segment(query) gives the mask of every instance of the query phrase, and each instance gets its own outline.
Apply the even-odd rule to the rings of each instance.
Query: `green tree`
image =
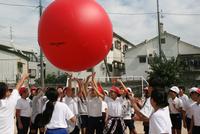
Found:
[[[65,85],[67,80],[67,75],[66,74],[62,74],[58,76],[57,76],[54,74],[48,74],[45,79],[44,82],[45,80],[45,84],[53,84],[57,85],[58,84]],[[37,85],[41,85],[41,81],[40,78],[35,80],[36,84]]]
[[[177,59],[173,57],[169,59],[168,60],[164,54],[163,53],[161,57],[160,57],[157,55],[154,56],[149,59],[150,71],[146,71],[146,72],[148,75],[148,77],[161,77],[164,81],[165,85],[168,87],[175,84],[176,85],[182,83],[181,79],[180,75],[181,76],[183,72],[183,68]]]

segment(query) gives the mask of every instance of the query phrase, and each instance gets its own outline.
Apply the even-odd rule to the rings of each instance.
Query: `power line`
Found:
[[[135,15],[154,15],[157,14],[153,12],[147,13],[126,13],[112,12],[107,12],[108,14],[115,15],[128,15],[132,16]]]
[[[4,3],[0,2],[0,5],[10,6],[23,7],[28,7],[35,8],[39,6],[26,5],[22,4],[18,4]]]
[[[125,15],[130,16],[145,15],[156,15],[156,12],[152,12],[140,13],[127,13],[113,12],[107,12],[108,14],[113,15],[120,15],[127,16]],[[200,14],[200,13],[175,13],[171,12],[173,13],[167,12],[163,12],[160,14],[167,15],[182,16],[199,16]],[[36,8],[40,6],[32,5],[20,4],[16,4],[6,3],[0,2],[0,5],[10,6],[21,7],[25,7]]]
[[[169,15],[176,15],[179,16],[177,15],[182,16],[199,16],[200,14],[200,13],[166,13],[168,12],[164,13],[166,12],[160,14]]]

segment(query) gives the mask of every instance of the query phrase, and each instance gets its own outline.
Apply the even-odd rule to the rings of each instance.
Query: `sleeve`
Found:
[[[17,102],[16,107],[16,109],[21,109],[19,110],[24,109],[22,107],[21,100],[20,98]]]
[[[143,107],[140,111],[142,114],[148,118],[150,117],[150,116],[153,112],[154,111],[152,105],[150,103],[150,99],[149,97],[147,101]]]
[[[17,89],[14,89],[13,92],[12,92],[10,97],[8,98],[10,103],[11,103],[15,106],[16,106],[17,100],[21,98],[20,97],[19,93]]]
[[[69,120],[73,117],[75,116],[72,111],[71,111],[67,105],[65,105],[65,109],[66,113],[65,117],[68,121]]]
[[[191,108],[191,118],[193,116],[194,118],[194,104]]]

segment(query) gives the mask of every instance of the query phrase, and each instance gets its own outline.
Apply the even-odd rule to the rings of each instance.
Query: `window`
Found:
[[[121,42],[117,40],[115,42],[115,48],[119,50],[121,50]]]
[[[161,43],[163,44],[167,43],[166,42],[165,38],[161,38]]]
[[[36,69],[29,69],[29,75],[30,73],[29,77],[31,78],[35,78],[36,76]]]
[[[18,72],[21,73],[23,72],[23,63],[19,62],[17,64]]]
[[[139,56],[139,62],[142,63],[146,63],[146,56]]]
[[[126,45],[124,45],[123,48],[123,53],[124,53],[128,50],[128,46]]]
[[[112,64],[107,64],[108,66],[109,72],[112,72],[113,71],[112,66]]]

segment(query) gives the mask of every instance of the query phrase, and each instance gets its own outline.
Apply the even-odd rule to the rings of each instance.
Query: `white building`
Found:
[[[93,68],[88,70],[76,73],[74,73],[74,76],[83,77],[85,77],[89,75],[92,71],[96,72],[96,76],[99,77],[116,76],[120,76],[124,74],[125,72],[125,59],[124,61],[125,52],[129,49],[136,46],[133,45],[133,44],[122,37],[115,33],[113,33],[113,42],[112,47],[110,51],[105,59],[105,61],[107,64],[107,69],[103,60],[102,62],[101,62]],[[63,73],[63,71],[56,68],[49,62],[45,59],[46,65],[46,75],[51,74],[59,75]]]
[[[200,79],[200,47],[194,46],[179,39],[181,38],[177,36],[169,33],[165,31],[163,31],[163,23],[161,26],[161,48],[167,58],[174,57],[181,57],[186,63],[190,64],[190,68],[187,73],[188,73],[188,77],[190,77],[189,75],[192,73],[192,75],[191,77],[195,77],[195,79]],[[145,71],[149,71],[149,66],[148,61],[149,57],[150,57],[154,56],[155,52],[158,56],[159,54],[158,36],[155,37],[149,40],[145,40],[145,41],[128,50],[125,56],[126,74],[136,76],[142,76],[147,77],[147,73],[145,73]],[[194,73],[191,72],[196,72]]]
[[[10,84],[14,84],[20,78],[22,73],[28,72],[28,64],[29,58],[17,51],[11,47],[0,44],[0,80],[1,82],[5,82]]]
[[[21,50],[22,53],[29,58],[28,63],[28,72],[30,73],[29,78],[29,84],[35,84],[35,79],[41,78],[40,77],[40,64],[38,56],[38,54],[32,50]]]
[[[40,77],[39,73],[40,67],[38,66],[39,64],[39,62],[37,54],[32,50],[20,50],[11,45],[0,44],[0,81],[6,82],[10,84],[15,84],[20,78],[23,73],[30,73],[29,84],[35,84],[35,79],[37,79]]]

